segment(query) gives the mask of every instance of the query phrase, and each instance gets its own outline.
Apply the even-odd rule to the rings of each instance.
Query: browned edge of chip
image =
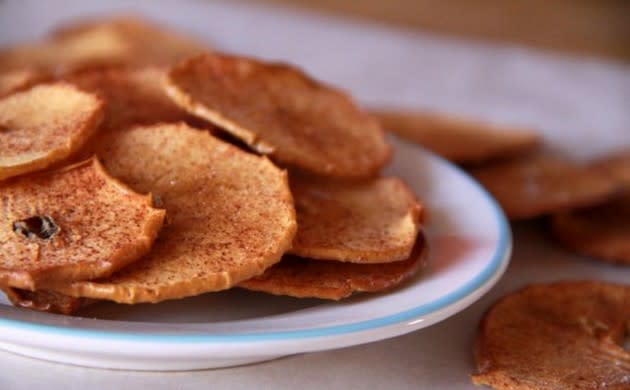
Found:
[[[259,276],[240,283],[238,287],[253,291],[264,292],[272,295],[287,296],[298,298],[316,298],[330,300],[340,300],[359,292],[379,292],[389,290],[398,286],[413,276],[424,266],[428,251],[428,246],[423,232],[418,234],[414,249],[408,259],[396,262],[377,264],[361,264],[305,259],[290,255],[286,256],[282,261]]]
[[[265,141],[260,139],[258,135],[243,128],[222,115],[221,113],[207,108],[202,104],[196,101],[194,97],[176,88],[171,80],[170,80],[169,71],[163,81],[163,87],[170,98],[181,108],[186,110],[196,117],[206,119],[215,126],[225,129],[228,133],[261,155],[269,155],[275,151],[275,147]],[[194,60],[195,58],[184,61],[184,67],[186,63]]]
[[[14,306],[32,310],[58,314],[71,315],[80,309],[97,301],[81,298],[72,297],[55,292],[51,290],[44,290],[32,291],[8,287],[1,287],[0,290],[4,291],[8,299]]]

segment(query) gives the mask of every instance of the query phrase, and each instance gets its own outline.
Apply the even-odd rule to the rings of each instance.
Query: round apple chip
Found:
[[[552,221],[552,230],[556,239],[566,247],[570,249],[597,259],[614,263],[630,265],[630,194],[627,194],[604,204],[589,208],[574,210],[554,215]]]
[[[478,373],[472,377],[473,383],[506,390],[599,389],[627,389],[630,384],[630,354],[623,346],[624,335],[630,327],[630,286],[594,281],[562,282],[544,285],[533,285],[503,298],[488,311],[481,323],[475,346]]]
[[[297,69],[285,64],[267,63],[257,60],[212,53],[191,58],[170,69],[166,81],[167,92],[179,105],[193,114],[211,122],[244,142],[259,153],[267,154],[280,163],[296,167],[319,175],[342,177],[355,177],[374,176],[390,157],[391,149],[384,139],[384,133],[375,119],[358,108],[346,94],[313,80]]]
[[[150,196],[139,195],[108,175],[95,158],[60,170],[18,178],[0,186],[0,240],[2,247],[0,254],[0,285],[31,290],[68,282],[106,276],[148,252],[163,222],[165,211],[152,208]]]
[[[161,124],[152,126],[136,127],[120,132],[111,132],[109,138],[104,139],[98,152],[103,158],[109,171],[138,191],[152,192],[168,212],[167,222],[151,252],[138,261],[107,278],[97,280],[78,282],[58,287],[58,291],[69,295],[110,300],[122,303],[154,302],[185,297],[229,288],[241,281],[258,275],[277,262],[289,247],[297,229],[292,196],[288,187],[287,173],[275,166],[266,158],[247,153],[212,136],[208,132],[195,129],[183,124]]]
[[[411,141],[419,144],[449,160],[462,164],[482,163],[491,160],[519,155],[536,149],[541,143],[540,136],[530,129],[520,127],[494,124],[474,119],[439,113],[421,112],[373,111],[374,115],[378,118],[385,129]]]
[[[612,196],[619,188],[618,182],[595,171],[591,167],[583,166],[555,157],[543,155],[534,155],[526,157],[488,164],[468,170],[496,199],[503,209],[509,219],[514,220],[532,218],[564,211],[569,209],[594,205],[604,202]]]
[[[313,259],[345,261],[359,263],[381,263],[402,260],[409,257],[417,237],[419,221],[422,208],[412,191],[399,178],[389,177],[357,182],[343,182],[291,174],[290,185],[295,201],[298,225],[298,230],[290,253],[302,257]]]
[[[80,148],[101,122],[103,116],[104,102],[94,94],[84,92],[69,84],[63,83],[38,85],[28,90],[12,94],[0,100],[0,180],[26,173],[43,169],[68,157]]]

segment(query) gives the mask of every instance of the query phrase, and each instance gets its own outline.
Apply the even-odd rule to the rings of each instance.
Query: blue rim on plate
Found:
[[[502,210],[495,200],[483,187],[460,168],[442,158],[431,153],[436,158],[447,164],[470,182],[477,191],[483,195],[491,206],[499,226],[499,242],[496,250],[487,266],[473,278],[456,290],[435,300],[407,310],[377,318],[353,323],[300,330],[284,331],[273,331],[262,333],[240,333],[227,335],[195,334],[176,335],[153,332],[136,333],[127,331],[109,330],[79,329],[55,325],[50,325],[4,318],[0,318],[0,327],[9,327],[27,331],[43,332],[64,336],[105,339],[127,341],[159,343],[225,343],[274,341],[335,336],[377,329],[393,325],[412,322],[422,316],[449,307],[478,290],[495,275],[504,270],[511,252],[512,238],[508,222]]]

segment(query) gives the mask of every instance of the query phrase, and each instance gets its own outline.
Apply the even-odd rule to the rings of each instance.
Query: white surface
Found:
[[[205,37],[230,50],[297,62],[320,78],[345,87],[365,103],[438,109],[463,113],[515,124],[531,124],[540,130],[555,149],[579,158],[586,158],[630,144],[630,66],[601,60],[563,57],[511,47],[441,39],[434,36],[394,30],[297,13],[197,1],[185,6],[175,2],[14,1],[0,3],[0,45],[36,37],[60,20],[114,7],[145,8],[149,15]],[[173,388],[219,388],[320,389],[324,383],[327,388],[414,389],[474,389],[467,376],[474,370],[471,354],[471,345],[477,323],[484,310],[501,295],[532,282],[594,278],[628,283],[630,279],[630,269],[602,264],[565,253],[547,239],[543,224],[518,225],[515,230],[515,253],[507,274],[488,295],[465,311],[437,325],[394,339],[346,349],[302,355],[245,367],[184,373],[136,373],[89,369],[43,362],[0,352],[0,388],[13,389],[49,388],[87,389],[130,387]]]
[[[494,285],[506,269],[511,249],[511,236],[508,224],[498,206],[476,182],[448,162],[432,155],[416,145],[391,137],[395,157],[385,171],[406,181],[432,212],[425,227],[429,246],[429,266],[415,278],[394,291],[384,294],[357,295],[341,302],[325,302],[317,300],[299,300],[237,290],[151,305],[132,305],[97,304],[82,313],[82,318],[36,313],[0,302],[0,349],[53,361],[93,367],[144,370],[187,370],[232,366],[272,359],[292,354],[333,349],[390,338],[432,325],[462,310],[478,299]]]

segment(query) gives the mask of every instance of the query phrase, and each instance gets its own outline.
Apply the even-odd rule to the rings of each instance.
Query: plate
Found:
[[[270,296],[241,290],[233,290],[157,304],[125,305],[98,303],[76,317],[34,312],[10,306],[5,300],[0,303],[0,348],[24,355],[53,361],[93,367],[141,370],[188,370],[231,366],[267,360],[287,355],[346,347],[394,337],[426,327],[454,315],[476,301],[496,283],[507,267],[512,243],[509,226],[500,208],[482,187],[457,167],[417,146],[392,137],[395,154],[385,173],[401,176],[427,205],[428,215],[426,229],[429,245],[429,265],[421,274],[396,290],[380,294],[360,294],[340,302],[330,302]]]

